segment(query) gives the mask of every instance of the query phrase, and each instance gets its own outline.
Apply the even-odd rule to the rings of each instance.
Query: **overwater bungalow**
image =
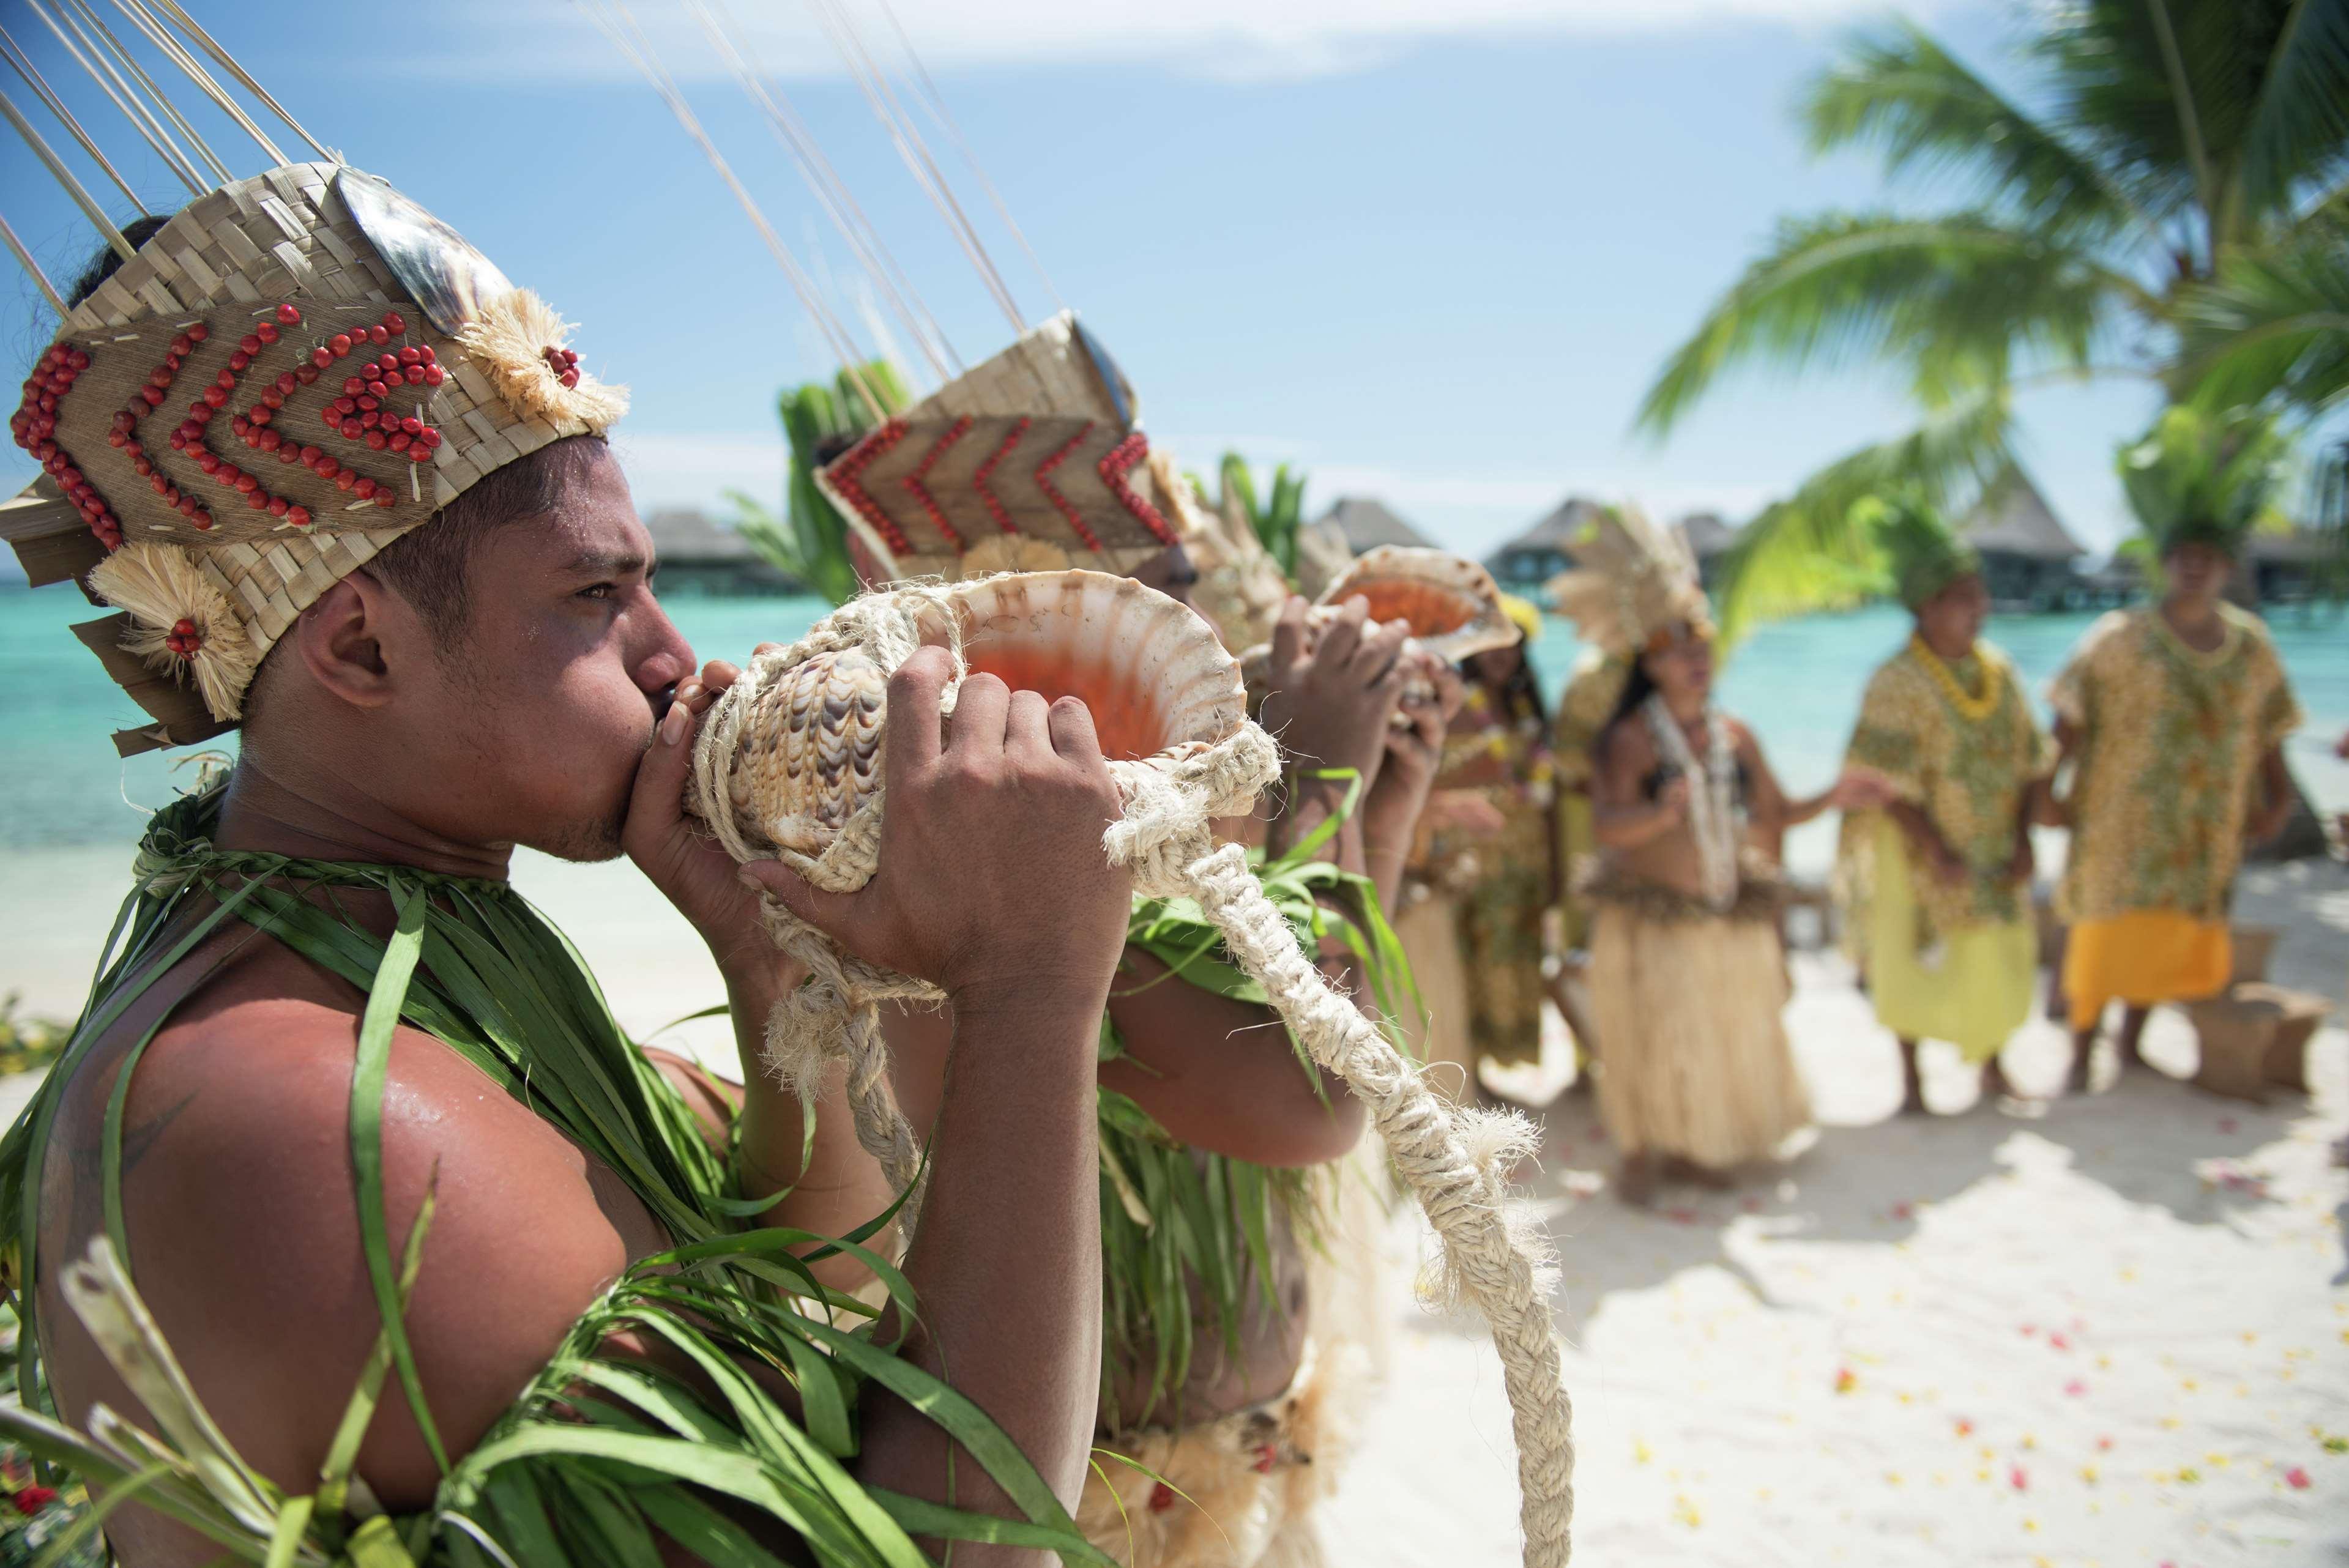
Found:
[[[2011,467],[1988,488],[1957,531],[1983,555],[1983,574],[1994,603],[2002,610],[2061,610],[2075,601],[2084,590],[2079,565],[2088,552],[2056,518],[2043,495],[2019,467]]]
[[[1342,542],[1352,557],[1381,545],[1431,547],[1433,542],[1377,498],[1340,497],[1309,527]]]
[[[750,596],[802,592],[802,584],[761,556],[735,529],[719,524],[697,508],[656,510],[644,520],[654,543],[658,568],[657,586],[662,595]]]
[[[1582,497],[1569,497],[1526,531],[1497,548],[1484,562],[1502,586],[1521,592],[1539,590],[1548,580],[1573,565],[1571,544],[1601,511],[1599,503]]]

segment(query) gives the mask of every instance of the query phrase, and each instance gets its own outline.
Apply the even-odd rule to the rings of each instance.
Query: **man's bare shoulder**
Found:
[[[358,1012],[309,985],[301,995],[244,983],[197,998],[147,1047],[125,1100],[121,1159],[124,1212],[133,1276],[162,1330],[230,1438],[265,1475],[297,1490],[315,1471],[380,1326],[364,1251],[352,1149],[352,1092]],[[405,1026],[394,1032],[380,1104],[384,1216],[395,1253],[430,1191],[436,1205],[407,1323],[436,1424],[454,1452],[469,1447],[545,1363],[576,1317],[658,1231],[616,1180],[444,1043]],[[98,1230],[101,1114],[121,1057],[105,1041],[70,1089],[59,1131],[67,1188],[44,1207],[43,1247],[50,1267],[83,1251]],[[386,1396],[360,1458],[360,1471],[394,1507],[429,1499],[435,1473],[416,1421],[395,1388]],[[88,1342],[53,1308],[49,1322],[58,1384],[71,1406],[128,1398]]]

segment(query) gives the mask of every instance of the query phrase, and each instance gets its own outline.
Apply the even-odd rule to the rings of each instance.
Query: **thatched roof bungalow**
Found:
[[[1570,545],[1600,512],[1600,504],[1582,497],[1570,497],[1520,534],[1500,545],[1484,563],[1503,586],[1519,591],[1537,590],[1551,578],[1574,565]]]
[[[1340,497],[1311,527],[1334,533],[1343,540],[1350,554],[1358,556],[1380,545],[1431,547],[1433,542],[1376,498]]]
[[[2080,590],[2079,562],[2088,552],[2055,517],[2043,495],[2019,467],[2011,467],[1986,490],[1973,510],[1958,524],[1958,532],[1982,553],[1984,578],[1993,602],[2001,606],[2044,610],[2062,607]]]
[[[735,529],[718,523],[698,509],[678,508],[657,510],[645,519],[658,566],[657,584],[660,594],[752,595],[801,592],[802,585],[761,556]]]

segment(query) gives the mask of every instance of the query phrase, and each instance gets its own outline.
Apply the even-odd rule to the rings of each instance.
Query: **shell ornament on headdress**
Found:
[[[569,326],[435,217],[376,177],[334,161],[281,164],[202,194],[135,249],[109,226],[121,264],[78,304],[55,296],[63,326],[26,382],[9,432],[44,472],[0,511],[0,528],[35,585],[73,579],[118,615],[75,628],[152,721],[114,737],[122,753],[205,740],[237,723],[254,671],[304,609],[397,537],[423,523],[487,474],[564,437],[605,431],[626,407],[625,390],[597,383],[566,346]]]
[[[1681,624],[1702,638],[1711,636],[1713,624],[1692,552],[1680,531],[1657,526],[1634,506],[1603,509],[1570,545],[1576,566],[1549,583],[1552,610],[1576,622],[1581,638],[1618,656],[1633,656],[1654,646]]]

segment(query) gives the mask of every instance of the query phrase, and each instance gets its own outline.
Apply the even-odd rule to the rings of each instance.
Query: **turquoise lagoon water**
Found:
[[[118,759],[107,736],[140,717],[67,628],[97,614],[67,586],[33,590],[0,583],[0,851],[131,845],[149,810],[170,798],[175,753]],[[1820,787],[1833,775],[1868,675],[1906,639],[1909,621],[1897,608],[1878,607],[1766,627],[1736,651],[1723,676],[1723,700],[1756,728],[1777,770],[1795,790]],[[2349,765],[2333,758],[2332,747],[2349,727],[2349,622],[2330,614],[2302,616],[2287,611],[2271,624],[2310,721],[2290,748],[2295,770],[2322,810],[2349,811]],[[679,596],[667,606],[701,657],[741,657],[760,640],[790,640],[823,612],[822,602],[806,598],[733,599]],[[2036,692],[2094,617],[2078,614],[1997,618],[1989,634],[2013,658]],[[1552,620],[1533,652],[1546,694],[1554,696],[1579,649],[1568,625]],[[1807,870],[1827,851],[1821,823],[1791,845],[1790,858]]]

